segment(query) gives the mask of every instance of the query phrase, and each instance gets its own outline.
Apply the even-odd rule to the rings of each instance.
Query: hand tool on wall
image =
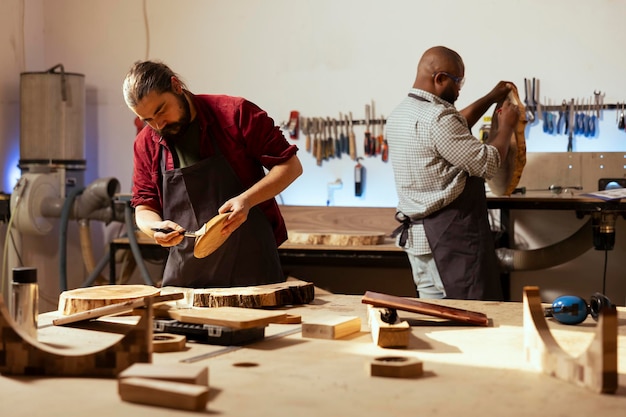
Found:
[[[535,119],[534,112],[532,108],[535,103],[533,102],[534,94],[534,87],[531,83],[531,80],[524,78],[525,88],[525,94],[526,114],[526,118],[529,123],[532,123]]]
[[[311,119],[309,118],[305,118],[302,126],[302,130],[305,135],[305,149],[307,152],[311,152],[311,124]]]
[[[567,101],[563,100],[560,108],[558,114],[559,114],[556,129],[557,133],[560,134],[562,132],[566,134],[567,132],[568,127],[567,114]]]
[[[291,139],[298,139],[299,135],[300,125],[300,117],[299,112],[294,110],[290,112],[290,116],[289,120],[288,127],[289,134]]]
[[[533,101],[536,108],[537,116],[539,120],[542,120],[542,107],[540,101],[540,80],[538,79],[533,78],[532,80],[533,86]]]
[[[342,141],[342,152],[349,155],[350,151],[349,140],[349,119],[347,113],[344,117],[343,129],[342,132],[343,136]]]
[[[350,156],[352,160],[356,160],[356,140],[354,131],[353,122],[352,112],[350,112],[349,115],[349,150]]]
[[[357,163],[355,167],[354,177],[355,179],[355,196],[361,196],[364,188],[364,183],[365,177],[364,179],[365,170],[363,166],[362,166],[360,162],[363,158],[361,157],[356,158]]]
[[[340,111],[339,115],[339,119],[338,124],[340,124],[339,143],[339,154],[347,153],[348,149],[347,142],[347,136],[345,133],[347,130],[347,119],[346,119],[344,124],[344,120],[343,115]]]
[[[575,128],[575,112],[574,99],[572,98],[569,108],[569,127],[568,140],[567,151],[572,153],[573,149],[573,135]]]
[[[334,139],[332,136],[332,121],[330,117],[327,117],[326,122],[326,131],[327,135],[326,146],[326,150],[324,160],[328,160],[330,158],[334,157]]]
[[[383,116],[381,114],[380,118],[381,124],[381,132],[380,139],[382,143],[381,146],[381,158],[383,162],[387,162],[388,160],[388,143],[386,139],[385,138],[384,132],[385,120]]]
[[[625,126],[624,109],[624,102],[622,102],[621,105],[621,110],[619,114],[618,129],[623,130],[624,130]]]
[[[316,118],[316,136],[315,140],[316,150],[316,162],[318,166],[322,166],[323,138],[323,120],[320,118]]]
[[[334,146],[334,156],[338,158],[341,158],[342,148],[341,138],[339,134],[338,127],[338,120],[336,119],[332,119],[332,124],[334,139],[335,139]]]
[[[367,156],[371,156],[371,143],[370,120],[370,113],[371,109],[369,104],[365,104],[365,111],[366,127],[364,135],[364,149],[363,154]]]

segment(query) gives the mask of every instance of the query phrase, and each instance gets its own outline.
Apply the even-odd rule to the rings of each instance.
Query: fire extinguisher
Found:
[[[365,177],[365,169],[359,161],[364,159],[361,156],[356,158],[357,163],[355,167],[354,177],[355,179],[355,196],[361,196],[363,192]]]

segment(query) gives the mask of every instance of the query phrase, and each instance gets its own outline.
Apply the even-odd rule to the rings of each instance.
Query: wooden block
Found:
[[[136,363],[119,374],[119,379],[128,378],[140,378],[155,379],[189,384],[209,386],[209,370],[207,366],[202,366],[182,363],[164,364]]]
[[[172,408],[193,411],[200,411],[206,409],[209,397],[209,390],[208,386],[190,384],[146,378],[131,377],[119,379],[118,386],[119,394],[122,400],[130,402]]]
[[[218,288],[195,289],[193,305],[199,307],[222,307],[226,306],[235,307],[255,308],[264,307],[276,307],[290,305],[298,305],[307,304],[314,300],[314,283],[297,280],[290,280],[290,281],[272,284],[242,287]]]
[[[202,308],[180,309],[171,308],[166,311],[169,317],[184,323],[217,325],[221,326],[240,329],[256,327],[264,327],[271,323],[277,323],[286,319],[287,314],[281,311],[234,307],[219,307],[215,308]]]
[[[409,338],[411,333],[411,329],[407,321],[400,321],[397,317],[393,324],[387,323],[382,320],[381,316],[386,310],[382,308],[376,308],[368,304],[368,314],[370,330],[372,335],[373,342],[378,346],[385,348],[400,347],[407,347],[409,343]]]
[[[308,322],[302,323],[302,337],[326,339],[338,339],[361,331],[361,318],[354,316],[339,316],[330,318],[321,322]]]
[[[390,356],[388,357],[381,357],[373,359],[371,362],[367,363],[367,368],[371,376],[393,377],[400,378],[413,378],[423,376],[423,362],[413,358],[394,356]]]

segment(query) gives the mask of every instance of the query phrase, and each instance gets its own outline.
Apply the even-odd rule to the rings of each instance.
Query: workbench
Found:
[[[362,320],[361,332],[338,340],[302,338],[298,324],[270,324],[264,340],[242,347],[227,347],[188,343],[185,352],[153,353],[153,364],[163,364],[184,361],[209,366],[211,392],[206,414],[243,417],[276,416],[488,416],[623,416],[626,409],[626,309],[618,307],[618,355],[619,387],[615,395],[599,394],[543,374],[526,364],[523,353],[522,303],[443,300],[431,302],[488,314],[490,327],[459,326],[427,316],[399,311],[400,318],[411,322],[412,332],[409,347],[404,349],[384,349],[373,345],[367,322],[367,307],[358,295],[318,294],[311,304],[287,309],[287,313],[301,315],[304,322],[339,316],[359,316]],[[10,377],[0,375],[0,401],[4,415],[19,416],[116,416],[150,417],[188,415],[192,413],[124,402],[117,396],[117,379]],[[51,312],[40,316],[39,340],[60,347],[96,348],[117,341],[121,335],[108,331],[95,331],[77,327],[57,327],[49,324],[59,313]],[[424,376],[416,378],[370,377],[365,369],[370,360],[383,356],[407,356],[423,361]],[[592,337],[595,322],[590,317],[582,325],[570,326],[549,322],[555,338],[573,355],[583,352]],[[133,319],[121,317],[110,321]]]

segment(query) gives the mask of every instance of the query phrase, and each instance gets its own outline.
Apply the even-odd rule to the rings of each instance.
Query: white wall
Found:
[[[458,51],[465,59],[467,81],[457,104],[462,107],[487,92],[502,78],[516,83],[523,93],[523,78],[535,77],[541,80],[541,95],[559,103],[564,99],[590,97],[595,90],[604,91],[606,104],[626,100],[626,78],[623,74],[626,0],[448,0],[444,2],[411,0],[2,0],[0,19],[0,145],[0,190],[10,192],[17,178],[15,149],[19,148],[19,72],[45,70],[61,62],[67,71],[85,74],[87,89],[86,153],[87,165],[86,180],[114,176],[122,182],[122,192],[129,192],[132,167],[133,116],[124,104],[119,87],[132,62],[148,58],[163,60],[184,78],[193,93],[222,93],[245,96],[264,108],[278,122],[286,121],[292,109],[307,117],[334,117],[350,111],[361,120],[364,116],[364,105],[375,99],[377,111],[387,116],[411,87],[417,62],[424,49],[441,43]],[[352,185],[354,162],[346,158],[331,160],[318,167],[313,157],[304,151],[304,140],[297,140],[305,174],[281,195],[284,204],[325,205],[327,197],[327,184],[341,178],[345,186],[334,193],[334,204],[348,206],[396,206],[391,166],[375,158],[366,158],[367,181],[364,197],[355,198]],[[576,138],[574,151],[626,151],[626,132],[616,130],[614,112],[606,112],[597,138]],[[566,137],[544,135],[538,123],[527,128],[528,152],[563,152],[566,148]],[[363,130],[357,127],[357,138],[362,140]]]

